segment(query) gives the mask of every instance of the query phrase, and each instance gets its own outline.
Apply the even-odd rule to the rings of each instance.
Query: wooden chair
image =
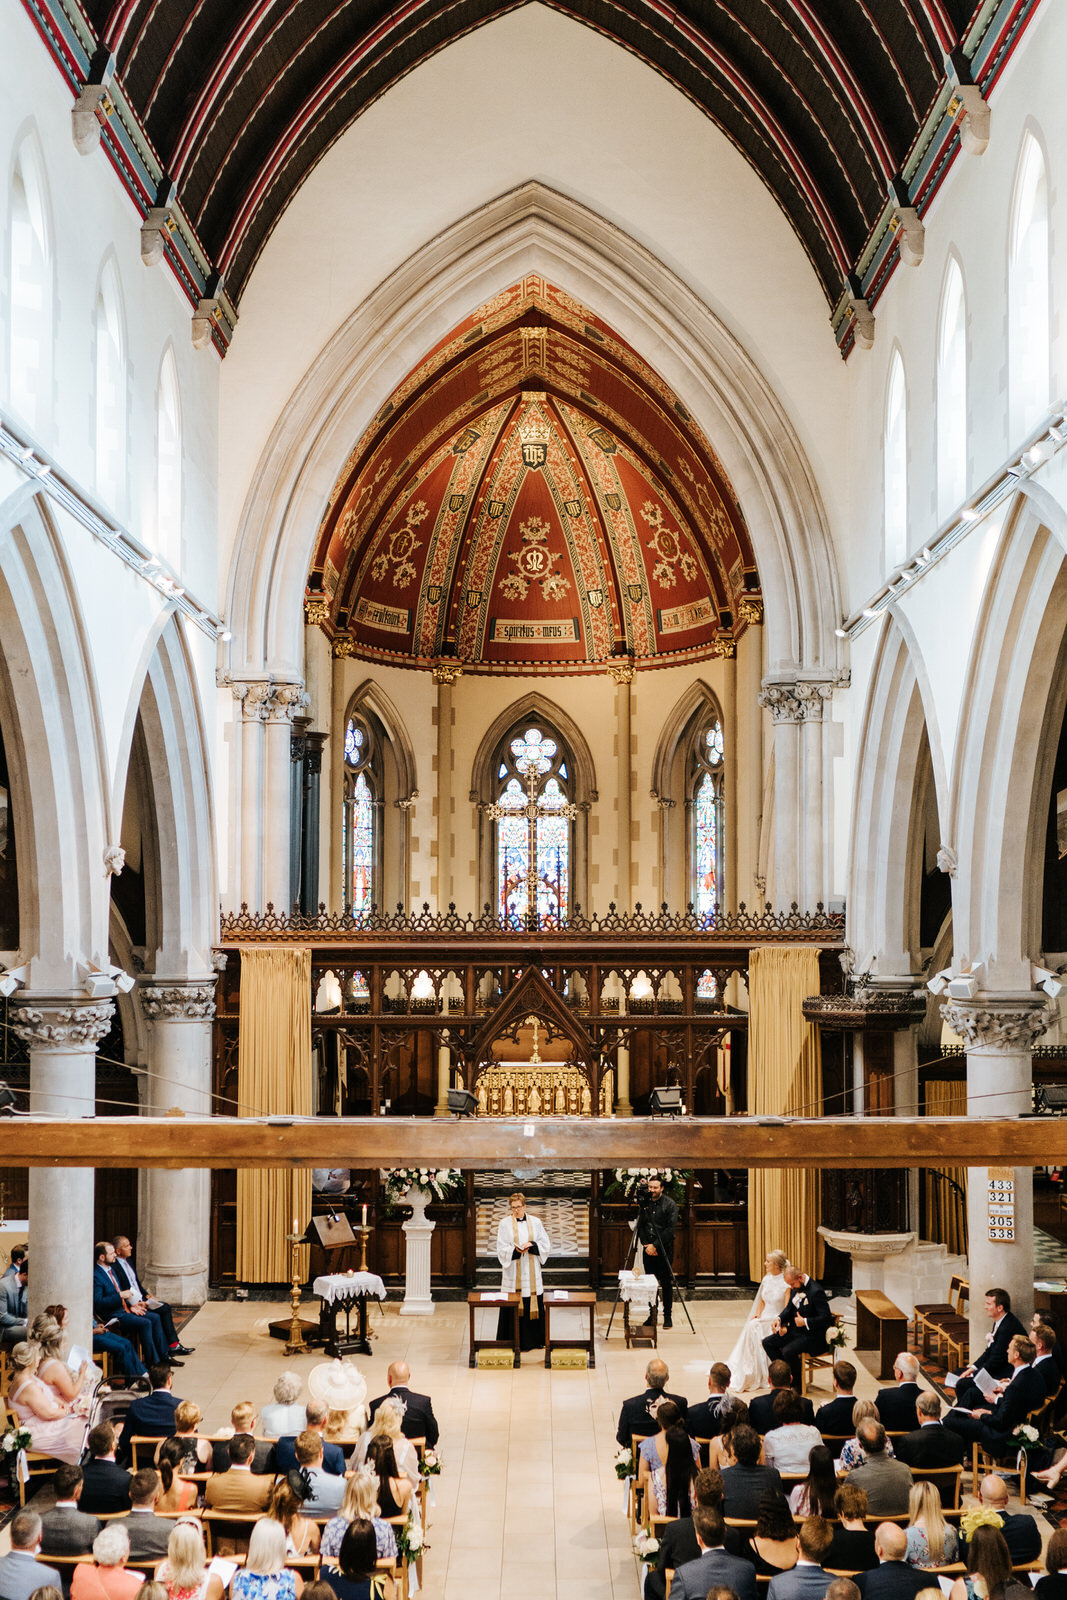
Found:
[[[230,1559],[236,1554],[246,1555],[253,1526],[260,1518],[256,1515],[240,1516],[206,1509],[200,1514],[208,1558],[218,1555]],[[233,1546],[229,1550],[222,1546]]]
[[[806,1397],[815,1370],[827,1369],[831,1370],[840,1353],[837,1347],[820,1352],[803,1352],[801,1356],[801,1394]],[[840,1315],[834,1315],[834,1328],[842,1327],[842,1319]]]
[[[844,1446],[854,1435],[848,1434],[843,1436],[822,1434],[823,1442],[831,1451],[835,1460],[839,1460]]]
[[[162,1434],[152,1436],[131,1436],[130,1443],[132,1467],[133,1472],[155,1466],[155,1455],[163,1439]]]
[[[50,1477],[61,1464],[59,1460],[46,1452],[29,1449],[25,1452],[30,1481]],[[5,1402],[3,1406],[5,1431],[9,1428],[18,1429],[22,1427],[15,1411]],[[18,1477],[19,1507],[26,1506],[26,1484]]]
[[[979,1472],[986,1473],[993,1472],[1002,1477],[1019,1476],[1019,1500],[1021,1505],[1026,1506],[1026,1455],[1020,1451],[1021,1462],[1017,1459],[1015,1465],[1001,1464],[997,1457],[986,1451],[979,1441],[975,1440],[972,1445],[971,1478],[972,1493],[978,1494]],[[1025,1416],[1024,1423],[1035,1427],[1040,1435],[1046,1432],[1051,1425],[1059,1390]]]
[[[938,1489],[944,1511],[959,1511],[961,1506],[960,1494],[963,1469],[962,1465],[937,1468],[927,1468],[915,1467],[911,1469],[914,1482],[932,1481]]]
[[[952,1274],[950,1281],[947,1301],[921,1304],[915,1306],[910,1324],[914,1340],[917,1345],[921,1344],[924,1354],[929,1354],[927,1341],[929,1324],[938,1316],[957,1316],[961,1314],[961,1303],[969,1292],[969,1282],[959,1274]]]

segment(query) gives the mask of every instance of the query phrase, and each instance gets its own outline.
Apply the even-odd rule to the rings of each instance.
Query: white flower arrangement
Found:
[[[459,1169],[400,1167],[381,1170],[387,1208],[392,1210],[408,1189],[419,1189],[429,1194],[432,1198],[442,1201],[463,1190],[465,1183],[463,1173]]]
[[[652,1537],[647,1529],[642,1528],[638,1530],[633,1542],[633,1546],[635,1553],[641,1561],[646,1561],[657,1554],[660,1548],[658,1539]]]
[[[427,1477],[439,1475],[441,1471],[441,1461],[435,1449],[428,1449],[423,1452],[422,1461],[422,1476]]]
[[[32,1437],[30,1431],[24,1428],[9,1428],[0,1439],[0,1450],[9,1455],[32,1447]]]
[[[1021,1452],[1026,1452],[1035,1447],[1039,1442],[1039,1434],[1037,1429],[1028,1424],[1020,1424],[1014,1429],[1011,1437],[1013,1442]]]
[[[418,1516],[413,1507],[405,1523],[396,1531],[397,1549],[402,1560],[414,1561],[420,1556],[424,1548],[423,1530]]]
[[[617,1477],[622,1480],[632,1476],[634,1469],[634,1463],[632,1451],[627,1447],[622,1447],[617,1452],[614,1458],[614,1466]]]
[[[677,1202],[684,1200],[686,1183],[692,1173],[687,1169],[675,1169],[668,1167],[650,1167],[640,1168],[633,1167],[613,1169],[613,1180],[604,1193],[609,1198],[621,1191],[626,1200],[632,1200],[637,1190],[646,1186],[650,1178],[656,1177],[662,1181],[665,1192]]]

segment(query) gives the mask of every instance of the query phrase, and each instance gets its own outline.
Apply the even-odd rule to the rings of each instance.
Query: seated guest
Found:
[[[907,1512],[912,1480],[911,1469],[887,1456],[885,1429],[872,1418],[864,1418],[857,1430],[857,1437],[864,1454],[864,1464],[851,1470],[845,1480],[867,1490],[871,1514],[886,1516],[901,1514]]]
[[[13,1347],[8,1358],[9,1380],[8,1405],[14,1411],[21,1426],[30,1432],[32,1448],[66,1462],[79,1463],[83,1451],[88,1425],[85,1417],[74,1413],[74,1402],[58,1400],[37,1376],[42,1353],[40,1344],[23,1339]]]
[[[349,1465],[356,1469],[366,1460],[371,1442],[377,1438],[386,1438],[392,1445],[399,1469],[410,1481],[414,1489],[418,1489],[420,1478],[418,1454],[414,1446],[401,1432],[401,1421],[398,1407],[386,1402],[379,1407],[370,1428],[358,1441],[350,1457]]]
[[[366,1380],[357,1366],[349,1360],[334,1359],[320,1363],[310,1370],[307,1381],[309,1391],[315,1402],[327,1408],[323,1426],[324,1438],[329,1442],[338,1443],[343,1439],[356,1440],[364,1429],[368,1413]],[[402,1420],[406,1412],[407,1403],[398,1387],[386,1397],[397,1409]]]
[[[975,1526],[971,1539],[963,1547],[962,1556],[967,1568],[967,1576],[956,1579],[949,1593],[949,1600],[998,1600],[1024,1600],[1031,1592],[1030,1584],[1016,1580],[1012,1572],[1012,1559],[1003,1533],[992,1525]]]
[[[775,1426],[774,1403],[778,1392],[792,1387],[792,1378],[788,1363],[781,1361],[770,1362],[768,1378],[771,1387],[769,1393],[754,1397],[749,1403],[749,1420],[753,1428],[762,1436]],[[801,1403],[804,1410],[803,1421],[814,1424],[814,1409],[810,1400],[801,1396]]]
[[[306,1406],[306,1430],[317,1433],[324,1445],[324,1467],[327,1472],[336,1476],[343,1476],[345,1469],[345,1455],[339,1445],[325,1442],[323,1436],[329,1409],[321,1402],[312,1399]],[[277,1472],[282,1473],[292,1470],[297,1464],[294,1436],[281,1436],[274,1445],[274,1467]],[[399,1420],[396,1428],[399,1434]]]
[[[853,1426],[852,1413],[855,1402],[854,1390],[858,1369],[848,1360],[839,1360],[834,1363],[832,1371],[834,1399],[820,1407],[815,1415],[814,1424],[821,1434],[838,1437],[845,1437],[851,1433]]]
[[[861,1600],[859,1588],[852,1579],[842,1576],[837,1576],[829,1585],[826,1592],[825,1600]],[[924,1591],[925,1600],[940,1600],[939,1592]],[[155,1600],[155,1597],[146,1597],[145,1600]]]
[[[757,1600],[755,1569],[750,1561],[729,1554],[724,1547],[725,1527],[723,1517],[715,1510],[699,1506],[692,1515],[700,1553],[697,1559],[675,1570],[670,1591],[675,1600],[705,1600],[711,1590],[720,1586],[728,1587],[741,1600]]]
[[[673,1571],[687,1562],[696,1560],[700,1554],[692,1514],[675,1519],[660,1530],[656,1567],[647,1572],[644,1589],[644,1600],[666,1600],[666,1571]],[[701,1468],[694,1481],[694,1509],[701,1506],[722,1512],[723,1488],[720,1472]],[[746,1541],[741,1529],[726,1527],[725,1547],[731,1555],[743,1554]]]
[[[221,1600],[223,1585],[218,1575],[208,1575],[206,1554],[202,1529],[190,1519],[171,1524],[166,1553],[166,1558],[157,1569],[158,1582],[164,1586],[169,1600]]]
[[[701,1447],[702,1457],[706,1452],[708,1468],[721,1472],[725,1467],[736,1464],[731,1448],[732,1429],[749,1423],[749,1407],[740,1397],[731,1395],[724,1402],[720,1415],[720,1432],[711,1439],[709,1445]],[[764,1460],[761,1446],[760,1463]]]
[[[1034,1586],[1035,1600],[1067,1600],[1067,1574],[1063,1573],[1067,1565],[1067,1528],[1057,1528],[1051,1536],[1045,1554],[1046,1576],[1042,1576]]]
[[[148,1366],[167,1361],[168,1353],[160,1322],[146,1311],[139,1315],[128,1308],[112,1264],[108,1258],[114,1254],[112,1246],[104,1240],[94,1245],[93,1317],[109,1331],[116,1332],[138,1343]]]
[[[397,1555],[397,1546],[393,1527],[381,1517],[378,1501],[378,1479],[369,1467],[364,1467],[346,1479],[345,1497],[339,1513],[328,1521],[323,1528],[319,1548],[324,1561],[334,1559],[339,1553],[345,1530],[354,1519],[365,1518],[371,1521],[376,1538],[377,1558],[395,1560]],[[656,1600],[665,1600],[661,1594]]]
[[[773,1577],[796,1566],[798,1555],[796,1528],[789,1506],[783,1496],[773,1491],[769,1491],[760,1496],[756,1530],[749,1536],[744,1556],[753,1563],[757,1576]]]
[[[337,1557],[321,1567],[326,1581],[338,1600],[384,1600],[392,1595],[393,1586],[390,1575],[376,1572],[377,1548],[373,1527],[367,1518],[353,1519],[346,1529]]]
[[[367,1464],[375,1474],[378,1484],[378,1500],[383,1518],[390,1518],[408,1511],[413,1504],[414,1490],[409,1479],[399,1471],[392,1443],[387,1437],[379,1436],[373,1440],[368,1450]]]
[[[306,1408],[297,1403],[302,1384],[299,1376],[289,1371],[280,1375],[273,1386],[273,1403],[263,1407],[260,1420],[264,1435],[275,1438],[294,1437],[306,1428]]]
[[[1019,1319],[1012,1313],[1009,1292],[1001,1288],[993,1288],[985,1292],[985,1309],[992,1322],[985,1349],[975,1361],[963,1370],[956,1385],[955,1396],[957,1406],[967,1409],[985,1405],[985,1397],[972,1376],[981,1369],[995,1379],[1002,1379],[1011,1376],[1008,1349],[1011,1339],[1017,1335],[1025,1336],[1025,1330]]]
[[[685,1415],[688,1404],[685,1397],[667,1392],[666,1385],[670,1378],[666,1362],[657,1357],[650,1360],[646,1368],[646,1390],[641,1394],[625,1400],[621,1409],[616,1437],[617,1444],[630,1449],[633,1435],[646,1437],[657,1432],[656,1411],[663,1400],[672,1400]]]
[[[79,1555],[92,1547],[93,1542],[103,1525],[97,1516],[82,1512],[78,1507],[83,1488],[83,1473],[81,1467],[73,1464],[62,1464],[54,1474],[55,1505],[42,1515],[41,1548],[43,1553],[57,1555]]]
[[[144,1583],[146,1574],[126,1569],[130,1553],[129,1543],[125,1530],[116,1522],[103,1528],[93,1541],[92,1548],[94,1564],[80,1562],[75,1566],[70,1587],[71,1600],[132,1600]]]
[[[5,1274],[0,1280],[0,1343],[6,1350],[27,1339],[27,1299],[28,1259],[24,1256],[12,1275]]]
[[[344,1495],[344,1478],[325,1471],[323,1464],[323,1441],[320,1433],[308,1428],[296,1438],[295,1444],[296,1466],[303,1470],[306,1488],[302,1509],[311,1511],[315,1516],[339,1510]],[[266,1482],[262,1478],[252,1482]],[[387,1515],[396,1514],[390,1511]]]
[[[858,1572],[870,1570],[878,1565],[879,1559],[875,1546],[874,1532],[866,1526],[865,1519],[868,1513],[868,1497],[863,1489],[847,1483],[838,1487],[835,1497],[835,1511],[840,1525],[834,1525],[832,1543],[825,1556],[824,1563],[827,1568],[837,1571]]]
[[[895,1358],[893,1371],[897,1387],[888,1387],[879,1391],[876,1400],[879,1419],[886,1430],[893,1432],[905,1432],[911,1429],[915,1418],[915,1407],[921,1391],[918,1379],[920,1368],[918,1359],[909,1352],[903,1352]]]
[[[244,1401],[232,1407],[230,1423],[231,1429],[230,1438],[243,1433],[253,1438],[255,1447],[252,1464],[252,1473],[274,1473],[273,1456],[273,1446],[265,1439],[254,1439],[258,1420],[252,1402]],[[212,1471],[225,1472],[229,1465],[229,1438],[212,1440]],[[303,1424],[295,1431],[303,1431]],[[299,1408],[303,1414],[304,1408]]]
[[[1007,1545],[1012,1565],[1021,1565],[1037,1559],[1040,1554],[1042,1540],[1040,1531],[1034,1517],[1025,1513],[1008,1514],[1009,1493],[1007,1483],[998,1474],[989,1474],[981,1481],[980,1496],[982,1508],[999,1516],[1001,1531]],[[968,1559],[965,1548],[961,1553],[961,1559]],[[966,1533],[962,1539],[966,1545]]]
[[[678,1516],[688,1514],[692,1508],[692,1483],[699,1466],[699,1450],[695,1440],[690,1438],[682,1422],[682,1414],[672,1401],[664,1401],[656,1414],[661,1428],[658,1433],[641,1441],[638,1453],[638,1485],[646,1485],[658,1515]]]
[[[83,1469],[83,1485],[80,1502],[81,1511],[97,1515],[106,1515],[130,1510],[130,1472],[116,1464],[117,1434],[111,1422],[103,1422],[94,1427],[89,1433],[87,1442],[88,1458]]]
[[[835,1500],[837,1489],[837,1480],[832,1452],[826,1445],[820,1444],[810,1451],[808,1475],[804,1482],[793,1487],[789,1497],[789,1507],[792,1514],[798,1517],[813,1515],[820,1516],[832,1521],[836,1517]]]
[[[685,1427],[692,1438],[715,1439],[723,1430],[723,1413],[728,1401],[728,1394],[731,1377],[730,1369],[725,1363],[717,1362],[710,1369],[708,1380],[709,1398],[689,1408],[685,1415]]]
[[[193,1347],[187,1347],[180,1340],[175,1328],[171,1307],[155,1298],[150,1306],[148,1298],[139,1283],[132,1259],[132,1245],[127,1237],[120,1235],[113,1240],[114,1260],[111,1264],[128,1308],[139,1312],[149,1312],[160,1321],[167,1348],[171,1356],[183,1356],[193,1353]]]
[[[270,1519],[263,1519],[253,1526],[245,1566],[234,1575],[230,1590],[232,1600],[294,1600],[302,1591],[303,1586],[301,1576],[286,1567],[285,1536],[280,1524]]]
[[[857,1436],[845,1442],[841,1450],[840,1461],[842,1470],[846,1471],[863,1464],[864,1456],[862,1446]],[[862,1399],[855,1402],[853,1409],[853,1427],[858,1430],[860,1423],[866,1419],[878,1419],[877,1407],[872,1399]],[[891,1457],[895,1455],[894,1442],[886,1437],[885,1454]]]
[[[269,1504],[273,1480],[267,1475],[254,1475],[250,1469],[254,1451],[254,1441],[247,1435],[237,1435],[230,1442],[230,1467],[225,1473],[212,1473],[205,1486],[205,1504],[209,1509],[239,1515],[257,1515],[262,1513]]]
[[[266,1514],[282,1526],[285,1536],[287,1554],[292,1557],[313,1554],[320,1550],[320,1531],[317,1523],[301,1514],[301,1500],[299,1494],[287,1478],[280,1478],[270,1486],[270,1495]]]
[[[113,1365],[112,1377],[116,1376],[114,1368],[118,1369],[118,1375],[125,1379],[127,1387],[135,1389],[139,1392],[147,1392],[149,1386],[146,1367],[133,1344],[122,1335],[105,1327],[94,1315],[92,1325],[92,1348],[95,1355],[108,1354]]]
[[[82,1414],[87,1414],[91,1396],[103,1375],[87,1360],[83,1360],[77,1373],[73,1374],[65,1359],[68,1341],[60,1321],[47,1311],[34,1317],[31,1331],[32,1339],[41,1346],[42,1356],[36,1375],[52,1392],[57,1400],[74,1403],[82,1399],[82,1403],[74,1408]],[[58,1307],[63,1313],[66,1321],[66,1307]]]
[[[826,1350],[829,1331],[834,1324],[834,1317],[825,1288],[800,1268],[790,1264],[782,1274],[790,1289],[790,1297],[777,1319],[776,1330],[761,1340],[769,1361],[781,1359],[789,1363],[794,1387],[799,1391],[802,1387],[802,1359],[805,1354],[817,1354]]]
[[[398,1396],[404,1403],[401,1426],[404,1436],[410,1439],[424,1438],[428,1449],[436,1448],[439,1437],[439,1429],[430,1398],[410,1389],[410,1370],[406,1361],[395,1361],[388,1367],[387,1378],[390,1387],[388,1394],[372,1400],[369,1409],[369,1419],[371,1423],[384,1399]]]
[[[932,1582],[929,1575],[906,1564],[907,1537],[904,1529],[894,1523],[882,1522],[875,1530],[875,1543],[880,1565],[868,1571],[859,1574],[856,1581],[863,1600],[912,1600]]]
[[[167,1364],[154,1364],[149,1370],[150,1392],[135,1399],[127,1411],[119,1441],[119,1458],[125,1461],[130,1459],[130,1440],[134,1437],[167,1437],[174,1433],[175,1415],[181,1402],[172,1394],[172,1373]]]
[[[948,1412],[945,1421],[947,1427],[968,1442],[978,1441],[991,1455],[998,1456],[1006,1450],[1014,1428],[1024,1421],[1029,1413],[1040,1407],[1047,1398],[1041,1376],[1034,1372],[1030,1364],[1035,1352],[1033,1343],[1023,1335],[1016,1335],[1008,1343],[1008,1358],[1011,1374],[1009,1381],[994,1402],[983,1398],[968,1411],[958,1404]]]
[[[156,1453],[156,1467],[161,1479],[162,1493],[156,1507],[158,1514],[178,1514],[196,1507],[199,1486],[181,1476],[186,1458],[185,1442],[175,1436],[162,1441]]]
[[[914,1484],[910,1492],[906,1559],[910,1565],[922,1568],[935,1567],[955,1560],[958,1542],[955,1529],[945,1521],[939,1493],[934,1484],[928,1481]]]
[[[130,1484],[131,1511],[125,1516],[117,1519],[110,1525],[125,1528],[129,1541],[131,1559],[136,1563],[157,1561],[167,1554],[169,1533],[174,1526],[173,1519],[156,1515],[156,1507],[161,1491],[160,1475],[152,1468],[145,1468],[133,1474]]]
[[[776,1397],[774,1405],[775,1425],[764,1437],[764,1457],[767,1464],[787,1473],[808,1472],[811,1449],[822,1446],[822,1437],[815,1425],[803,1422],[803,1410],[799,1403],[800,1398],[793,1389],[781,1391]]]
[[[823,1566],[824,1557],[830,1546],[832,1536],[829,1524],[821,1517],[807,1517],[801,1525],[798,1536],[799,1550],[797,1563],[791,1571],[772,1577],[768,1589],[769,1600],[823,1600],[832,1577]]]
[[[198,1428],[202,1418],[201,1408],[193,1401],[181,1401],[174,1412],[174,1429],[172,1437],[180,1441],[184,1448],[182,1471],[190,1474],[212,1469],[213,1453],[211,1442],[198,1436]]]
[[[724,1501],[723,1506],[725,1516],[745,1520],[756,1519],[760,1496],[767,1490],[784,1492],[780,1474],[775,1467],[759,1464],[761,1441],[755,1430],[746,1425],[739,1425],[732,1430],[730,1438],[735,1464],[723,1470]]]
[[[51,1586],[60,1591],[62,1581],[58,1570],[38,1561],[35,1554],[40,1547],[41,1529],[41,1516],[29,1508],[23,1508],[16,1512],[10,1524],[11,1549],[0,1558],[0,1594],[7,1600],[28,1600],[40,1586]]]
[[[919,1427],[896,1441],[896,1457],[910,1467],[933,1468],[962,1464],[966,1448],[962,1438],[945,1427],[941,1422],[942,1404],[940,1397],[934,1390],[921,1392],[916,1403],[916,1413]]]
[[[5,1280],[17,1277],[21,1265],[28,1257],[28,1247],[24,1244],[17,1244],[10,1249],[9,1256],[9,1262],[0,1276]]]

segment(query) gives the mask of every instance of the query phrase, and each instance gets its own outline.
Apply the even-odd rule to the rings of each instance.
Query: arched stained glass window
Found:
[[[722,902],[724,741],[721,723],[717,720],[702,723],[693,744],[690,802],[692,821],[692,889],[694,909],[700,918],[711,919]]]
[[[359,715],[348,718],[345,734],[342,813],[343,896],[345,907],[355,919],[367,917],[378,899],[377,883],[380,852],[379,825],[381,784],[377,769],[377,749],[369,726]]]
[[[1030,431],[1046,412],[1050,402],[1050,274],[1048,185],[1044,157],[1035,137],[1026,133],[1015,189],[1010,245],[1008,284],[1009,342],[1009,398],[1012,435],[1016,438]]]
[[[497,769],[496,802],[487,809],[496,822],[497,910],[502,921],[514,927],[561,925],[568,915],[571,890],[572,821],[578,809],[571,803],[565,756],[557,739],[539,726],[529,726],[505,739]]]

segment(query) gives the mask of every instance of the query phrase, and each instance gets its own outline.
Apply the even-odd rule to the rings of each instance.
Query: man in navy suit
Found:
[[[160,1323],[149,1314],[139,1315],[127,1310],[119,1282],[107,1260],[112,1247],[106,1242],[99,1242],[94,1246],[93,1301],[94,1318],[107,1329],[109,1324],[116,1326],[127,1339],[141,1338],[143,1355],[150,1366],[167,1360],[168,1355]]]
[[[169,1364],[159,1363],[149,1367],[150,1392],[134,1400],[126,1414],[120,1439],[118,1453],[121,1460],[128,1460],[131,1454],[130,1441],[133,1437],[167,1437],[175,1432],[174,1415],[181,1401],[172,1394],[172,1374]]]
[[[163,1337],[169,1350],[179,1356],[193,1353],[193,1347],[186,1347],[180,1342],[175,1327],[171,1308],[167,1303],[160,1302],[150,1309],[132,1262],[132,1246],[128,1237],[119,1235],[113,1242],[113,1261],[109,1261],[118,1280],[124,1297],[130,1306],[149,1311],[160,1321]]]
[[[790,1297],[777,1322],[777,1329],[761,1341],[769,1361],[783,1359],[789,1364],[795,1390],[801,1390],[801,1358],[804,1353],[817,1353],[825,1350],[827,1333],[833,1321],[828,1298],[822,1286],[797,1268],[787,1267],[783,1275],[790,1288]]]
[[[949,1411],[945,1420],[945,1426],[970,1443],[977,1439],[989,1453],[995,1456],[1006,1450],[1012,1430],[1026,1419],[1027,1414],[1041,1406],[1047,1397],[1042,1378],[1030,1365],[1035,1353],[1034,1344],[1023,1335],[1017,1335],[1009,1342],[1008,1355],[1012,1376],[994,1405],[984,1398],[981,1406],[968,1410],[958,1406]]]
[[[996,1512],[1001,1518],[1002,1530],[1013,1566],[1021,1565],[1037,1559],[1041,1554],[1042,1536],[1034,1518],[1026,1513],[1008,1514],[1009,1492],[1005,1480],[995,1473],[983,1478],[979,1492],[982,1506]]]
[[[287,1473],[297,1467],[296,1436],[283,1436],[277,1440],[274,1449],[273,1469],[280,1474]],[[324,1449],[322,1467],[328,1475],[343,1477],[346,1469],[343,1450],[340,1446],[323,1440]],[[310,1399],[306,1408],[306,1432],[314,1432],[322,1436],[327,1418],[327,1406],[321,1402]]]
[[[779,1390],[792,1388],[792,1376],[788,1363],[778,1359],[770,1364],[768,1376],[771,1392],[755,1396],[749,1403],[749,1424],[762,1436],[777,1425],[774,1413],[774,1401]],[[814,1425],[815,1416],[812,1402],[806,1397],[801,1397],[801,1404],[805,1409],[804,1422]]]
[[[930,1574],[906,1564],[907,1539],[906,1530],[895,1523],[880,1523],[875,1531],[875,1546],[881,1564],[870,1571],[858,1574],[855,1581],[864,1600],[913,1600],[920,1590],[930,1586]]]
[[[1008,1355],[1008,1346],[1013,1336],[1026,1334],[1023,1325],[1011,1311],[1010,1293],[1002,1288],[993,1288],[985,1292],[985,1312],[992,1320],[992,1327],[982,1354],[962,1372],[956,1387],[956,1401],[958,1406],[967,1409],[984,1406],[986,1402],[981,1390],[973,1380],[973,1373],[984,1369],[992,1378],[1003,1379],[1011,1376]]]
[[[410,1439],[425,1438],[427,1449],[435,1449],[439,1438],[439,1427],[434,1414],[430,1397],[413,1391],[410,1387],[410,1372],[407,1362],[397,1361],[390,1364],[387,1374],[389,1393],[372,1400],[369,1409],[369,1421],[373,1422],[378,1408],[387,1399],[399,1399],[403,1405],[403,1413],[401,1419],[401,1429],[403,1436]]]
[[[645,1375],[648,1386],[643,1394],[627,1398],[622,1404],[616,1438],[620,1445],[629,1449],[633,1435],[647,1437],[657,1433],[656,1411],[663,1400],[670,1400],[678,1405],[684,1416],[688,1409],[688,1402],[685,1397],[668,1392],[665,1386],[670,1377],[667,1365],[663,1358],[654,1357],[648,1362]]]
[[[107,1514],[128,1511],[130,1507],[130,1473],[116,1464],[117,1434],[111,1422],[104,1422],[96,1425],[89,1433],[87,1443],[89,1457],[83,1469],[83,1486],[80,1504],[84,1511],[101,1516]]]
[[[854,1391],[857,1374],[855,1366],[847,1360],[835,1361],[832,1371],[834,1392],[834,1399],[820,1407],[815,1416],[815,1427],[824,1435],[839,1437],[851,1437],[853,1433],[852,1413],[856,1402]]]
[[[699,1505],[692,1516],[700,1553],[697,1559],[686,1563],[676,1569],[671,1585],[671,1593],[675,1600],[705,1600],[712,1587],[723,1586],[729,1588],[742,1600],[756,1600],[755,1567],[750,1561],[728,1554],[724,1548],[725,1524],[720,1511]]]
[[[961,1437],[941,1423],[942,1403],[939,1395],[933,1391],[923,1391],[916,1403],[916,1413],[919,1426],[894,1442],[896,1459],[913,1468],[940,1468],[962,1464],[966,1447]]]
[[[922,1391],[918,1382],[920,1367],[918,1359],[909,1352],[903,1352],[895,1358],[893,1371],[897,1386],[880,1390],[875,1399],[880,1421],[888,1432],[905,1432],[912,1428],[915,1418],[915,1407]]]
[[[1047,1395],[1052,1396],[1059,1387],[1063,1377],[1057,1357],[1058,1346],[1055,1330],[1050,1325],[1035,1319],[1031,1329],[1031,1336],[1035,1346],[1036,1353],[1032,1365],[1035,1372],[1041,1377]]]
[[[795,1568],[772,1577],[768,1592],[768,1600],[822,1600],[833,1578],[820,1564],[832,1542],[832,1531],[829,1523],[821,1517],[811,1516],[802,1522],[799,1532],[800,1553]]]
[[[685,1413],[684,1424],[691,1438],[710,1439],[722,1434],[722,1408],[727,1396],[731,1377],[730,1369],[725,1363],[717,1362],[711,1366],[708,1381],[709,1399],[691,1406]]]

